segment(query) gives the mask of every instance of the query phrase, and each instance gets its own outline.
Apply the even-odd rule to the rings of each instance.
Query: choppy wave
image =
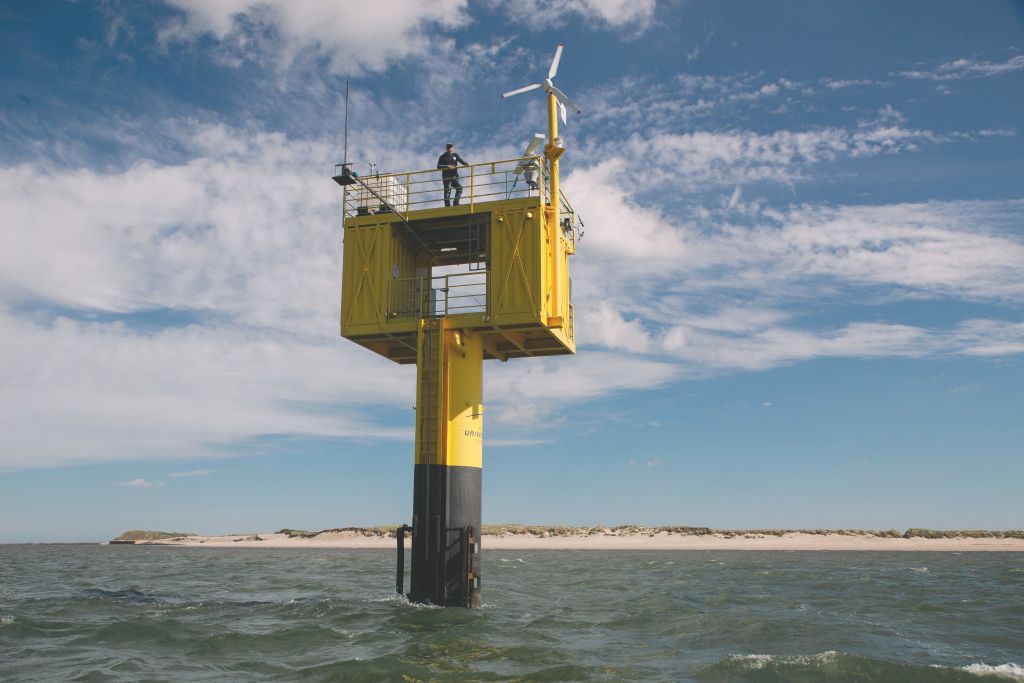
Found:
[[[721,553],[713,551],[601,552],[485,551],[483,559],[484,608],[447,609],[414,603],[393,593],[394,553],[381,550],[238,550],[116,546],[0,548],[0,680],[206,680],[285,681],[297,680],[644,680],[863,683],[1024,683],[1019,644],[1024,628],[1024,592],[1020,591],[1021,557],[1010,554]]]
[[[405,595],[393,594],[384,597],[367,599],[366,602],[373,604],[381,604],[405,608],[428,610],[437,610],[445,608],[439,606],[425,603],[410,601]]]
[[[981,663],[976,663],[963,667],[964,671],[982,676],[991,676],[1018,681],[1024,681],[1024,667],[1014,663],[1008,663],[994,666]]]
[[[763,654],[732,655],[698,672],[697,677],[699,681],[773,681],[777,683],[811,681],[823,683],[837,683],[849,681],[898,681],[902,683],[979,683],[983,681],[1024,681],[1024,669],[1013,662],[994,666],[978,663],[959,667],[895,662],[835,651],[826,651],[816,654],[787,656]]]

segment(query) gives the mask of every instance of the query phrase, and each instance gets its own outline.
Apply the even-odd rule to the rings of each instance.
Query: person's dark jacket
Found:
[[[447,151],[438,158],[437,169],[443,169],[442,178],[455,178],[459,176],[457,168],[449,168],[450,166],[458,164],[465,165],[470,165],[456,152],[453,151],[449,152]]]

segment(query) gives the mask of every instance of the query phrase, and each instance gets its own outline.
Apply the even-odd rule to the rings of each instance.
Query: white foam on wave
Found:
[[[919,567],[915,568],[914,567],[910,568],[910,570],[915,573],[924,574],[928,573],[929,571],[927,567]]]
[[[729,655],[729,660],[740,664],[749,670],[758,670],[763,669],[772,663],[791,664],[807,666],[830,663],[834,661],[838,654],[836,651],[831,650],[820,653],[808,655],[783,656],[763,654]]]
[[[4,614],[0,616],[0,625],[9,625],[14,623],[15,619],[14,615]]]
[[[969,673],[977,675],[995,676],[1016,681],[1024,681],[1024,667],[1014,663],[1009,663],[998,665],[989,665],[982,663],[977,663],[961,667],[961,669]]]
[[[522,558],[500,558],[499,561],[501,563],[525,563],[525,560]]]
[[[417,609],[443,609],[443,607],[434,604],[413,602],[403,595],[393,594],[387,597],[366,600],[370,603],[386,604]]]
[[[730,655],[728,659],[735,662],[743,663],[745,667],[754,670],[764,669],[773,659],[773,656],[764,654],[749,654],[747,655]]]

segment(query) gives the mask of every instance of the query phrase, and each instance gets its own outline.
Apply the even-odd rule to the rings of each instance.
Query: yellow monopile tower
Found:
[[[396,363],[417,364],[414,494],[412,525],[399,528],[398,593],[404,593],[403,539],[408,530],[413,534],[409,599],[441,605],[471,606],[480,600],[481,475],[483,430],[482,361],[576,353],[568,260],[575,250],[580,220],[558,188],[558,158],[565,149],[557,134],[558,98],[548,89],[549,136],[543,155],[534,155],[535,143],[521,157],[460,167],[465,194],[459,205],[445,206],[440,170],[359,176],[342,163],[333,179],[345,188],[341,335]],[[546,89],[562,52],[559,46]]]

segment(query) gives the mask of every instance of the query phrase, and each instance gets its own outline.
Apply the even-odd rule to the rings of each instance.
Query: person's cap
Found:
[[[447,143],[446,145],[446,149],[449,149],[454,147],[454,144],[452,143]]]

